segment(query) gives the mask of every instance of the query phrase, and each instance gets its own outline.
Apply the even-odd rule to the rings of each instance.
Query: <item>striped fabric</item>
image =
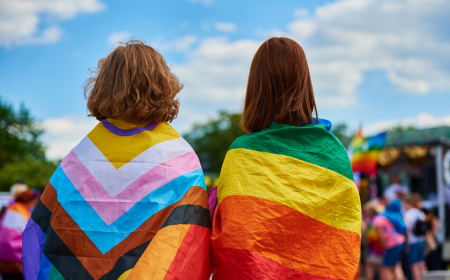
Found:
[[[361,133],[361,128],[355,135],[352,140],[349,146],[349,155],[351,155],[351,161],[353,172],[363,173],[369,176],[376,176],[378,173],[377,165],[378,163],[380,153],[385,144],[386,137],[387,133],[385,132],[376,135],[367,139],[364,138]]]
[[[358,267],[360,247],[361,211],[359,195],[353,180],[352,170],[346,151],[338,139],[333,136],[326,125],[319,124],[297,127],[281,124],[274,123],[262,131],[239,137],[229,149],[223,165],[217,191],[218,204],[213,217],[212,230],[212,248],[216,265],[213,279],[354,279]]]
[[[188,143],[167,123],[151,123],[142,127],[116,120],[108,119],[101,122],[65,157],[51,178],[24,232],[23,264],[26,279],[161,279],[208,279],[210,274],[210,215],[203,173],[198,158]]]
[[[0,219],[0,261],[15,262],[21,262],[22,244],[22,233],[24,230],[28,220],[30,217],[30,211],[26,205],[22,203],[18,202],[14,202],[6,208],[6,210]]]

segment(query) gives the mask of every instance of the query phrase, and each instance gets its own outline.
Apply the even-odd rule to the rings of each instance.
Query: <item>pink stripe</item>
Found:
[[[15,262],[21,262],[22,244],[22,232],[18,232],[13,229],[6,227],[1,227],[0,232],[0,260],[4,261]]]
[[[167,183],[178,177],[201,168],[201,166],[195,152],[190,152],[167,161],[153,168],[133,182],[116,196],[113,199],[108,193],[88,170],[78,158],[72,150],[64,159],[61,164],[63,171],[78,191],[97,213],[108,226],[119,218],[137,203],[150,193]]]

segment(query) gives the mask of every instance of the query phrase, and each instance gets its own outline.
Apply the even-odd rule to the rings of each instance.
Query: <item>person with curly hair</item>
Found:
[[[176,97],[182,87],[177,77],[171,72],[164,59],[155,49],[139,41],[132,40],[115,48],[109,55],[98,62],[98,66],[85,84],[85,93],[89,114],[101,122],[65,157],[51,178],[24,232],[23,268],[26,279],[196,279],[207,280],[210,274],[210,216],[207,193],[202,169],[198,157],[190,146],[169,123],[177,117],[180,104]]]

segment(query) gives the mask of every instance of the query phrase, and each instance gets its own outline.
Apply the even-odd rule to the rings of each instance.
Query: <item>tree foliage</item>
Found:
[[[349,141],[352,136],[352,135],[349,130],[348,125],[345,123],[338,123],[332,125],[331,131],[344,145]]]
[[[237,137],[238,137],[247,133],[240,127],[241,114],[235,113],[220,112],[218,118],[212,120],[204,124],[196,124],[191,131],[183,136],[191,145],[198,155],[201,160],[203,169],[210,172],[219,173],[227,151],[230,146]]]
[[[43,132],[36,121],[32,118],[29,111],[22,105],[17,111],[9,104],[0,98],[0,191],[8,191],[10,186],[18,180],[22,180],[31,187],[44,187],[55,168],[55,164],[46,160],[44,147],[39,138]]]

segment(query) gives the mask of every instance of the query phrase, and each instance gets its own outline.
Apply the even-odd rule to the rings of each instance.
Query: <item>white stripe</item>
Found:
[[[27,220],[24,216],[17,212],[12,210],[7,210],[4,215],[2,223],[2,227],[6,227],[14,230],[18,232],[24,232],[22,231],[26,228]]]
[[[134,158],[129,162],[118,169],[117,170],[88,137],[85,137],[73,150],[77,156],[84,165],[109,194],[114,197],[133,182],[151,169],[169,160],[179,156],[194,151],[191,147],[182,137],[172,140],[161,142],[151,147]]]

